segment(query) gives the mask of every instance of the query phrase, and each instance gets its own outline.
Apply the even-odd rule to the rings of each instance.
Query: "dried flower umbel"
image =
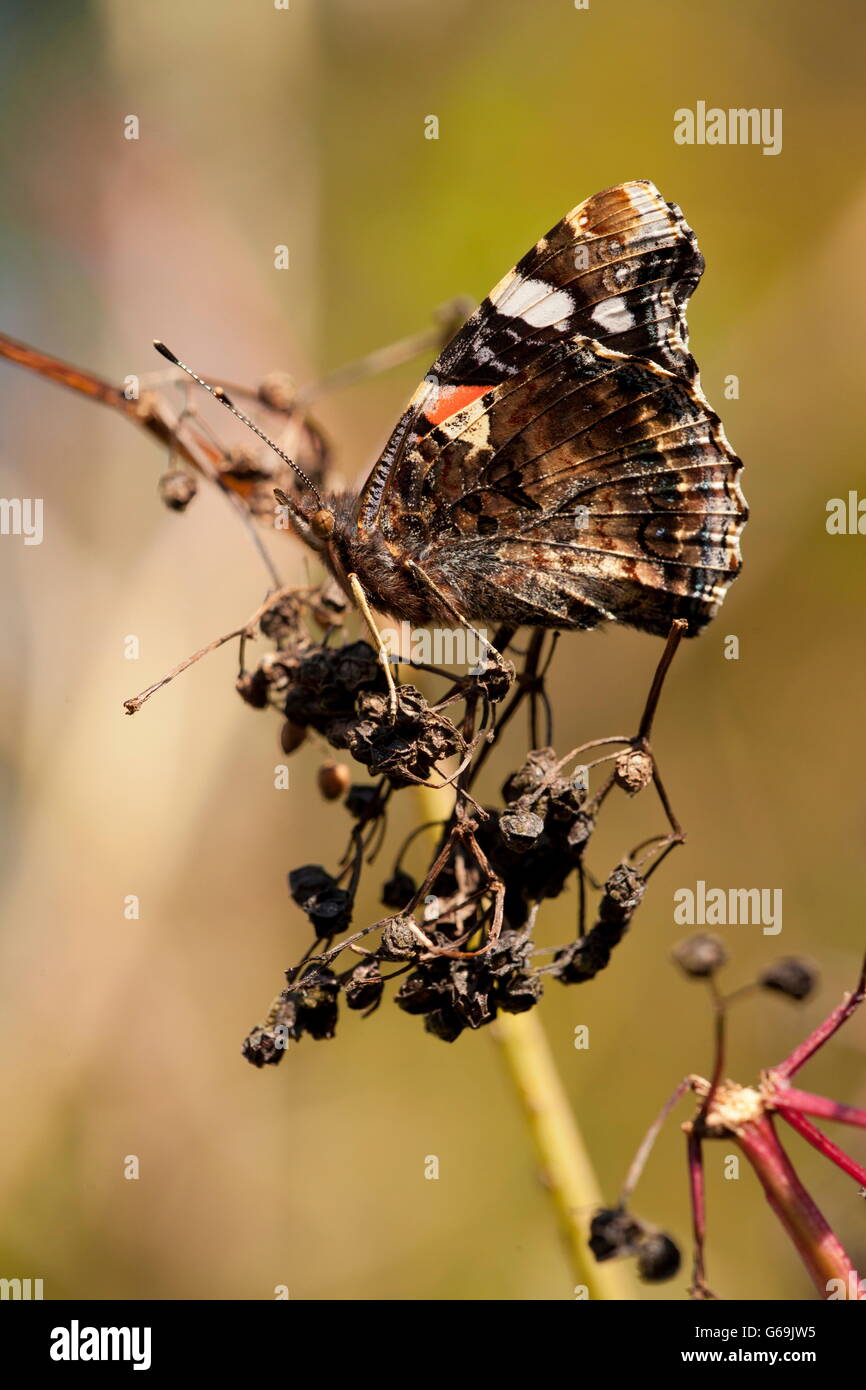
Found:
[[[368,1015],[377,1009],[391,980],[399,1009],[422,1018],[429,1033],[448,1043],[495,1020],[498,1012],[523,1013],[539,1002],[547,979],[569,984],[587,981],[605,968],[640,904],[650,872],[683,837],[661,783],[649,739],[661,687],[682,631],[675,625],[653,682],[637,734],[596,739],[561,757],[549,744],[529,749],[523,763],[504,778],[500,805],[481,805],[472,794],[477,778],[519,708],[528,709],[534,744],[541,716],[551,723],[545,681],[554,644],[541,633],[531,636],[512,687],[501,681],[501,668],[493,663],[461,676],[426,664],[405,663],[447,684],[433,704],[414,684],[399,684],[394,714],[377,654],[365,641],[313,640],[308,620],[323,597],[311,593],[277,595],[258,621],[280,644],[238,679],[239,692],[254,708],[275,708],[284,718],[282,748],[295,748],[309,730],[369,772],[375,780],[352,784],[343,801],[352,823],[346,850],[337,866],[297,865],[289,874],[291,897],[308,919],[313,939],[266,1017],[245,1041],[244,1054],[257,1066],[279,1062],[290,1041],[333,1036],[338,999]],[[451,791],[452,813],[433,827],[437,844],[424,873],[413,877],[402,862],[419,835],[414,829],[381,883],[380,898],[391,914],[354,930],[353,915],[362,874],[378,860],[395,796],[430,781]],[[618,789],[631,796],[654,784],[668,818],[667,829],[622,857],[600,886],[594,921],[587,918],[591,879],[584,859],[603,806]],[[572,881],[579,887],[579,926],[575,941],[541,949],[533,935],[540,905],[562,894]],[[511,633],[498,633],[495,645],[507,652]],[[327,761],[329,787],[335,765]]]
[[[866,964],[854,989],[787,1059],[762,1072],[758,1086],[743,1086],[724,1078],[727,1012],[733,1000],[760,989],[779,992],[799,1003],[809,996],[816,985],[816,974],[809,962],[786,957],[765,968],[754,983],[725,996],[719,992],[715,977],[725,960],[716,938],[700,933],[678,945],[673,956],[686,974],[709,983],[716,1019],[715,1061],[711,1080],[695,1074],[685,1077],[665,1104],[637,1152],[616,1208],[598,1211],[593,1219],[590,1246],[598,1260],[637,1254],[640,1263],[645,1230],[657,1236],[631,1213],[630,1200],[658,1134],[677,1102],[690,1090],[699,1098],[697,1113],[682,1126],[687,1136],[687,1156],[695,1245],[691,1296],[700,1299],[714,1298],[704,1274],[706,1226],[702,1148],[705,1141],[723,1138],[738,1145],[758,1176],[772,1210],[782,1223],[822,1299],[866,1300],[866,1283],[798,1177],[776,1131],[775,1117],[782,1119],[826,1157],[866,1189],[866,1168],[841,1150],[810,1121],[812,1116],[866,1128],[866,1111],[794,1088],[790,1079],[842,1027],[866,997]],[[679,1261],[672,1252],[659,1263],[666,1270],[654,1277],[670,1278],[678,1271]]]

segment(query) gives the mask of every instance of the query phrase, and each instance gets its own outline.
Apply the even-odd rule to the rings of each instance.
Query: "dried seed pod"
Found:
[[[544,821],[535,812],[519,810],[502,812],[498,821],[500,832],[505,843],[509,848],[519,853],[524,852],[533,846],[544,832]]]
[[[644,750],[632,748],[621,752],[615,761],[614,778],[617,784],[633,797],[651,782],[653,774],[653,761],[651,755]]]
[[[417,886],[413,877],[401,869],[397,869],[392,877],[384,884],[382,892],[382,904],[396,910],[402,910],[411,902],[417,892]]]
[[[473,684],[476,691],[483,693],[491,704],[500,703],[506,696],[515,678],[515,669],[513,664],[509,661],[500,662],[488,661],[481,670],[473,670]]]
[[[599,903],[599,918],[605,922],[627,922],[640,903],[646,890],[646,882],[637,870],[625,863],[621,863],[612,872],[605,883],[602,897]]]
[[[158,488],[160,499],[170,509],[183,512],[197,494],[198,484],[196,477],[186,469],[181,468],[168,470],[159,477]]]
[[[294,752],[305,740],[307,736],[307,730],[289,720],[285,720],[280,731],[280,743],[283,751],[287,756]]]
[[[396,917],[387,923],[383,929],[379,951],[381,958],[390,961],[404,961],[414,958],[419,952],[421,945],[418,939],[414,919],[407,917]]]
[[[552,774],[558,760],[555,749],[548,747],[530,752],[524,764],[508,777],[502,789],[503,799],[511,805],[523,797],[537,791],[546,778]]]
[[[805,1000],[813,991],[817,984],[818,977],[816,969],[809,961],[795,957],[784,957],[772,963],[762,971],[758,978],[758,983],[761,987],[779,992],[799,1002]]]
[[[362,1010],[374,1007],[380,1002],[384,988],[384,981],[377,960],[365,960],[355,967],[344,984],[344,995],[347,1007],[353,1010]]]
[[[342,626],[344,617],[348,607],[348,600],[335,580],[330,580],[321,586],[320,591],[310,600],[310,612],[322,628],[329,629]]]
[[[278,1065],[282,1060],[286,1050],[284,1038],[278,1036],[273,1028],[260,1026],[253,1029],[245,1039],[242,1046],[242,1054],[250,1063],[258,1068],[268,1065]]]
[[[257,392],[259,400],[265,405],[271,409],[287,413],[291,412],[294,406],[296,395],[296,388],[293,379],[288,373],[280,371],[273,371],[266,376],[259,386]]]
[[[344,764],[339,764],[329,760],[322,764],[317,773],[317,783],[322,796],[327,800],[335,800],[344,795],[350,786],[351,776],[348,767]]]
[[[338,1015],[339,981],[330,969],[317,967],[284,993],[297,996],[297,1034],[306,1033],[316,1040],[334,1037]]]
[[[578,858],[583,851],[595,828],[595,822],[593,817],[585,812],[579,812],[570,826],[568,833],[567,841],[569,848]]]
[[[260,482],[273,478],[278,466],[270,460],[268,456],[251,446],[239,445],[228,449],[225,458],[219,466],[220,475],[241,482]]]
[[[685,973],[694,978],[705,978],[711,976],[728,961],[727,949],[720,937],[710,933],[696,933],[680,942],[673,948],[672,957]]]

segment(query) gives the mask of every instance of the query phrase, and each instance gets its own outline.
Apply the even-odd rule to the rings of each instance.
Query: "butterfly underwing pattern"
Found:
[[[442,352],[419,387],[360,493],[323,499],[309,534],[343,585],[355,574],[374,609],[417,623],[465,621],[585,629],[611,619],[664,636],[675,618],[685,619],[693,636],[714,616],[740,566],[740,535],[748,514],[738,477],[742,466],[700,388],[697,366],[689,352],[685,308],[705,266],[694,234],[676,205],[665,201],[650,182],[634,181],[595,194],[562,219],[498,284]]]

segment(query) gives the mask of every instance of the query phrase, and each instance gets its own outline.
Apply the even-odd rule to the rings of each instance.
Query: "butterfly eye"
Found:
[[[310,526],[314,534],[322,540],[327,540],[333,532],[335,523],[334,514],[326,508],[322,508],[314,513],[310,520]]]

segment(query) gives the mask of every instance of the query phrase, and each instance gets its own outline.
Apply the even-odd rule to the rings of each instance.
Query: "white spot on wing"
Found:
[[[592,320],[609,333],[624,332],[634,326],[634,317],[625,300],[621,295],[600,303],[591,314]]]
[[[574,305],[571,295],[562,290],[555,290],[544,281],[515,276],[500,296],[492,295],[490,300],[499,313],[509,317],[519,317],[532,327],[544,327],[553,325],[573,314]]]

